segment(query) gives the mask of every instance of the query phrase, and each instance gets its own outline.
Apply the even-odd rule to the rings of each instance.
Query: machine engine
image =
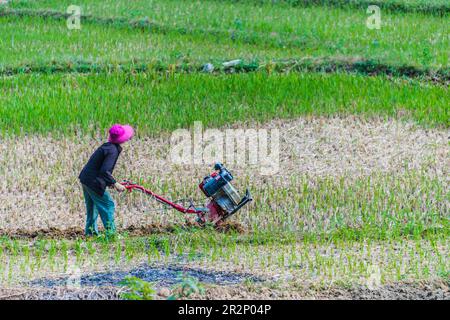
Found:
[[[247,188],[244,198],[241,198],[238,192],[230,182],[234,179],[232,175],[221,163],[216,163],[214,167],[216,171],[204,178],[199,187],[207,197],[211,199],[207,206],[209,213],[199,217],[198,221],[203,223],[209,221],[214,223],[225,220],[242,208],[246,204],[253,200]]]

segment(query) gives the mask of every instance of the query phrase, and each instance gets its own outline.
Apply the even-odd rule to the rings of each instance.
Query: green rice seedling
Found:
[[[12,239],[7,242],[6,248],[9,253],[11,257],[15,258],[19,255],[20,251],[20,247],[18,241],[14,239]]]
[[[98,255],[100,260],[101,259],[107,262],[110,258],[111,250],[115,250],[113,249],[116,244],[117,241],[113,241],[115,242],[112,244],[105,242],[103,242],[97,245],[94,250],[93,253]]]
[[[189,298],[193,294],[198,294],[202,295],[206,292],[203,286],[199,281],[199,280],[193,277],[187,276],[181,273],[177,277],[179,283],[175,285],[172,289],[173,295],[169,296],[168,300],[174,300],[182,298]]]
[[[117,241],[115,244],[114,249],[114,260],[115,264],[119,264],[121,262],[123,249],[122,247],[122,243],[121,241]]]
[[[74,245],[74,249],[77,263],[81,264],[85,258],[84,253],[85,253],[85,249],[83,245],[83,241],[80,239],[76,239]]]
[[[47,257],[46,257],[52,271],[54,271],[55,265],[55,259],[58,252],[58,245],[56,241],[57,240],[51,239],[49,242],[49,247],[47,253]]]
[[[194,121],[202,121],[205,126],[219,126],[251,115],[256,121],[266,121],[273,117],[288,118],[309,114],[328,115],[357,113],[370,115],[375,114],[395,116],[398,110],[407,106],[412,118],[425,124],[436,125],[446,125],[445,107],[447,103],[445,87],[419,87],[415,85],[395,84],[389,83],[384,77],[366,78],[361,76],[312,74],[283,76],[277,75],[269,77],[259,74],[213,77],[202,75],[189,75],[157,83],[146,81],[145,75],[137,75],[136,80],[140,86],[126,86],[117,95],[112,89],[120,85],[126,76],[119,74],[112,75],[91,75],[77,78],[77,90],[62,90],[62,81],[70,76],[57,75],[43,78],[28,76],[0,80],[0,90],[6,90],[0,98],[0,109],[3,115],[1,121],[11,125],[2,127],[3,134],[40,133],[69,134],[73,126],[87,133],[92,133],[113,121],[132,122],[138,127],[141,135],[158,133],[192,125]],[[224,109],[222,118],[211,123],[213,106],[220,106]],[[185,93],[195,89],[198,99],[194,103]],[[112,114],[104,108],[98,108],[98,101],[117,110]],[[148,113],[141,111],[151,102],[152,107],[159,112]],[[166,184],[161,186],[161,192],[173,190]],[[212,108],[199,108],[200,100],[202,105],[208,105]],[[344,95],[340,88],[344,86],[348,94]],[[77,107],[74,101],[79,102],[84,108]],[[118,108],[126,101],[127,108]],[[16,87],[16,91],[8,91],[9,87]],[[244,97],[238,92],[247,92]],[[42,106],[38,109],[33,106],[37,104]],[[288,97],[284,92],[292,92]],[[429,107],[434,112],[426,112]],[[94,123],[85,119],[95,119]],[[52,122],[46,121],[51,116]]]
[[[135,251],[134,239],[132,238],[126,238],[124,242],[124,250],[125,258],[127,261],[131,261],[135,256],[136,252]]]
[[[148,248],[149,246],[148,252],[148,256],[150,260],[150,257],[154,256],[156,261],[158,261],[161,259],[161,255],[159,249],[158,251],[157,241],[158,240],[153,237],[152,237],[148,239]]]
[[[164,239],[162,243],[162,249],[164,253],[164,256],[166,260],[170,257],[171,253],[170,247],[170,243],[169,239]]]
[[[30,255],[30,251],[31,251],[29,246],[25,242],[22,247],[22,252],[21,254],[24,260],[24,262],[26,265],[30,265],[31,256]],[[0,253],[0,258],[1,256],[1,251]]]
[[[132,300],[153,300],[157,291],[154,288],[154,284],[135,277],[128,276],[120,284],[126,287],[130,290],[121,294],[121,299]]]
[[[98,254],[97,249],[95,245],[95,242],[91,239],[87,239],[84,244],[85,244],[86,252],[87,255],[85,259],[91,263],[95,263],[95,262],[98,258]]]
[[[35,261],[35,268],[40,268],[45,251],[46,246],[47,244],[47,240],[43,239],[40,239],[36,241],[34,245]]]
[[[59,250],[61,254],[63,262],[63,269],[65,273],[67,270],[69,255],[69,246],[66,240],[64,239],[62,240],[61,240],[59,244],[60,246],[60,250]]]

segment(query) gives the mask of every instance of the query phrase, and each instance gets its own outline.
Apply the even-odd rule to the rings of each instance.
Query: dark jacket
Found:
[[[105,194],[106,187],[114,185],[116,181],[112,175],[115,166],[122,149],[120,145],[108,142],[99,147],[92,155],[87,163],[82,170],[79,176],[80,182],[101,196]]]

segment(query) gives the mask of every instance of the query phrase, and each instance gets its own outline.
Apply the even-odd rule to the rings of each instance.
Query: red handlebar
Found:
[[[158,200],[170,206],[180,212],[188,214],[200,214],[204,213],[204,210],[201,210],[193,208],[185,208],[182,206],[178,204],[172,202],[156,194],[150,190],[147,189],[142,186],[133,183],[127,182],[123,182],[122,185],[130,192],[135,189],[140,191],[146,194],[150,195],[154,197]]]

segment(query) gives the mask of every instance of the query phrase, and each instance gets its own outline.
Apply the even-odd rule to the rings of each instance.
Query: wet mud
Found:
[[[181,277],[193,277],[206,284],[227,285],[232,285],[239,284],[246,280],[250,280],[254,282],[260,282],[264,280],[249,274],[244,274],[228,272],[207,271],[198,269],[185,268],[174,266],[162,266],[158,267],[146,265],[143,265],[128,271],[123,270],[94,273],[78,276],[74,275],[57,278],[43,278],[32,281],[25,285],[30,286],[42,287],[46,288],[70,286],[89,287],[120,287],[123,280],[128,276],[133,276],[149,282],[153,283],[158,287],[169,287],[179,283]]]
[[[13,239],[38,239],[42,238],[47,239],[67,239],[69,240],[86,238],[84,233],[84,229],[75,227],[63,229],[53,228],[34,230],[18,230],[12,231],[0,230],[0,237],[7,237]],[[129,236],[146,236],[151,234],[166,233],[173,233],[182,230],[188,230],[198,228],[205,228],[195,223],[186,222],[188,223],[180,224],[164,225],[155,223],[143,226],[131,226],[117,231],[121,234],[126,234]],[[242,234],[248,231],[244,226],[236,222],[224,222],[213,227],[214,231],[225,233],[238,233]]]

